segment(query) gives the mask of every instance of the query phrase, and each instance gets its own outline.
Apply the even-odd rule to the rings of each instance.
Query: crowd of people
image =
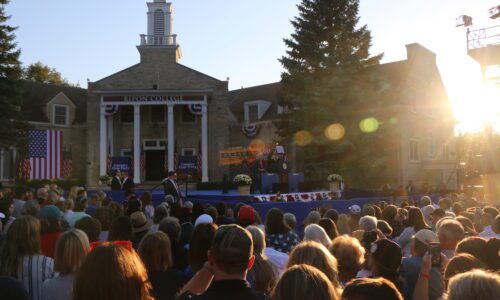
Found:
[[[116,202],[101,191],[89,194],[83,187],[72,187],[67,193],[53,184],[33,191],[22,186],[13,189],[7,188],[0,192],[0,299],[121,299],[239,299],[284,299],[409,300],[433,299],[466,300],[496,299],[500,293],[500,217],[498,207],[482,204],[475,199],[464,195],[450,194],[442,197],[435,203],[427,195],[415,201],[405,200],[371,203],[364,206],[352,205],[347,213],[340,213],[331,206],[326,204],[310,212],[306,219],[298,224],[295,215],[273,207],[263,217],[251,206],[241,203],[231,207],[222,201],[215,206],[170,199],[153,208],[151,193],[146,192],[138,196],[129,192],[124,201]]]

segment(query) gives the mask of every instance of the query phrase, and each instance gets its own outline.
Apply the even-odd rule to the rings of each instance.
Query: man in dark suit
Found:
[[[174,171],[169,171],[168,174],[168,178],[164,179],[162,182],[164,189],[165,196],[171,195],[174,199],[174,203],[179,202],[182,206],[182,200],[181,202],[182,195],[180,190],[177,184],[177,173]]]
[[[115,171],[115,175],[112,179],[111,184],[111,189],[116,191],[117,190],[121,190],[122,188],[122,181],[121,176],[121,172],[119,169]]]
[[[123,176],[122,183],[122,190],[127,191],[127,190],[131,190],[133,191],[135,187],[135,185],[133,181],[133,177],[127,172],[122,172]]]

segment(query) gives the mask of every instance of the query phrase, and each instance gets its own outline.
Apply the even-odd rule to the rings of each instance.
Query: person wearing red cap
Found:
[[[238,217],[237,219],[238,225],[239,225],[245,228],[246,227],[252,225],[256,225],[256,212],[254,208],[248,205],[243,205],[240,209],[238,213]]]

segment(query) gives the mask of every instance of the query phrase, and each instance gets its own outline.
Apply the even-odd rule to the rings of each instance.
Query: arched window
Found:
[[[164,13],[162,10],[158,9],[154,11],[154,35],[164,36],[165,34],[165,18]]]

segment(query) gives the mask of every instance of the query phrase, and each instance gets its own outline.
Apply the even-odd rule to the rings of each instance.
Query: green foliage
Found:
[[[298,130],[305,130],[311,133],[313,138],[311,143],[304,147],[304,164],[307,172],[324,179],[329,174],[333,172],[345,175],[342,171],[352,173],[357,169],[373,167],[371,162],[367,167],[360,163],[370,156],[365,140],[376,134],[361,133],[359,123],[370,109],[369,100],[378,86],[377,77],[372,67],[378,64],[382,55],[370,56],[371,35],[367,27],[358,25],[359,0],[303,0],[298,6],[299,15],[291,22],[295,29],[290,38],[284,40],[288,50],[280,60],[285,70],[282,74],[282,86],[279,97],[281,104],[290,108],[292,113],[283,115],[276,123],[278,135],[285,141],[291,141]],[[340,123],[345,129],[346,134],[343,139],[332,141],[326,138],[324,134],[325,127],[334,123]]]
[[[0,116],[0,146],[4,147],[9,146],[21,146],[26,144],[28,126],[23,117],[20,111],[21,103],[21,91],[18,83],[21,73],[21,66],[19,60],[20,51],[15,42],[15,36],[14,32],[17,28],[7,24],[9,17],[5,13],[5,5],[10,1],[6,0],[0,0]]]
[[[70,86],[69,82],[64,78],[62,77],[61,73],[54,68],[50,68],[50,67],[40,62],[36,62],[27,66],[27,67],[23,68],[23,76],[22,74],[23,79],[30,81],[59,85]]]

